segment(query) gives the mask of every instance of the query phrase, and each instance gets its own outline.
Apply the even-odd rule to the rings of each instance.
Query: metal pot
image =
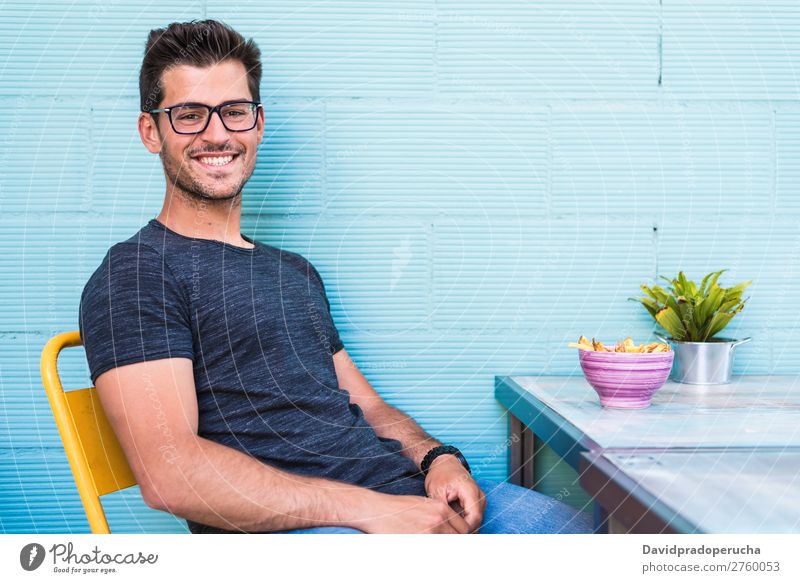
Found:
[[[750,341],[750,337],[737,340],[726,338],[717,338],[712,341],[702,342],[696,342],[676,341],[672,339],[656,335],[662,342],[668,342],[675,352],[675,356],[671,378],[676,382],[701,385],[726,384],[731,382],[733,363],[733,355],[735,347]]]

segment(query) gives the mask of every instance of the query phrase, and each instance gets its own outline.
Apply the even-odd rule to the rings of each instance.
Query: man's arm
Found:
[[[413,419],[398,409],[389,405],[381,398],[363,375],[344,349],[341,349],[333,356],[337,379],[339,386],[350,393],[350,400],[361,408],[366,419],[380,437],[396,439],[403,444],[403,454],[412,460],[419,468],[426,453],[432,448],[442,444],[423,430]],[[439,456],[445,458],[455,456]]]
[[[350,400],[362,409],[365,417],[378,435],[399,440],[403,445],[403,453],[419,467],[425,455],[431,448],[442,444],[428,434],[409,416],[385,403],[363,375],[344,349],[340,349],[333,357],[339,386],[350,393]],[[470,532],[477,532],[482,522],[486,502],[484,494],[455,455],[446,454],[438,456],[432,463],[425,480],[425,488],[429,497],[446,502],[463,515]]]
[[[197,436],[198,414],[192,364],[188,358],[171,358],[133,364],[109,370],[96,378],[96,386],[104,409],[125,453],[146,503],[150,506],[196,522],[229,530],[242,530],[248,532],[275,531],[326,525],[341,525],[368,530],[367,521],[383,503],[377,498],[385,495],[360,487],[336,481],[293,474],[269,466],[242,452]]]

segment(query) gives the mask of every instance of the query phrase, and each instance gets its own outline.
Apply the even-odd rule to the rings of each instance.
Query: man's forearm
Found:
[[[361,487],[336,481],[286,472],[262,463],[258,460],[235,449],[195,436],[184,441],[171,463],[164,463],[146,498],[152,506],[196,522],[229,530],[242,530],[246,532],[268,532],[331,525],[349,526],[357,529],[376,504],[375,498],[383,495]]]
[[[380,437],[396,439],[403,444],[403,455],[411,459],[419,468],[426,453],[432,448],[442,444],[423,430],[413,419],[398,409],[382,402],[364,412],[367,420]]]

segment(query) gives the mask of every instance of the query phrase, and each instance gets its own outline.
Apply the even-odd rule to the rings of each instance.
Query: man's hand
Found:
[[[427,497],[408,495],[395,495],[376,493],[380,499],[364,498],[364,509],[362,515],[370,517],[365,520],[353,521],[347,525],[371,534],[390,533],[445,534],[466,534],[470,531],[467,522],[445,502]]]
[[[448,503],[463,516],[469,528],[470,533],[476,532],[481,525],[486,504],[485,495],[469,473],[455,456],[448,454],[437,456],[431,464],[425,482],[425,488],[429,497]]]

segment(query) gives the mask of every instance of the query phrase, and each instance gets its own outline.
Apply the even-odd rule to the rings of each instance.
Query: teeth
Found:
[[[203,163],[210,165],[222,166],[232,161],[233,156],[229,155],[224,157],[203,157],[198,159]]]

